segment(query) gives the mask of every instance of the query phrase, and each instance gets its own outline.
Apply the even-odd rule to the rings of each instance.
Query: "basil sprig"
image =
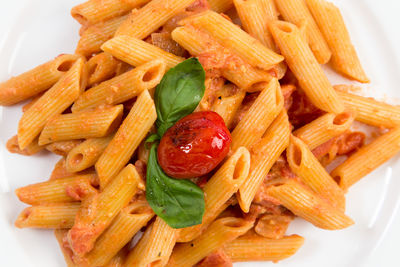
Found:
[[[154,96],[157,114],[157,133],[149,137],[145,142],[154,142],[150,149],[146,177],[146,198],[154,212],[166,222],[170,226],[174,228],[182,228],[201,224],[205,206],[203,191],[195,184],[189,180],[175,179],[170,177],[164,173],[157,160],[157,153],[158,141],[170,127],[174,125],[178,120],[193,112],[204,95],[205,85],[205,74],[204,70],[199,62],[196,58],[191,58],[179,64],[167,72],[156,89]]]

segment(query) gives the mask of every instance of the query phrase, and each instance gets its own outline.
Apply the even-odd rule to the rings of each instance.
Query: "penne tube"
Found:
[[[26,156],[30,156],[35,154],[43,150],[45,146],[41,146],[38,144],[38,140],[35,140],[26,147],[25,149],[21,150],[18,143],[18,139],[17,135],[16,135],[12,137],[7,141],[6,146],[7,150],[11,153],[14,153]]]
[[[350,35],[347,29],[340,11],[334,4],[323,0],[305,0],[309,9],[325,38],[332,52],[331,64],[334,69],[350,78],[363,83],[368,83],[369,79],[363,69],[355,49],[351,41]]]
[[[147,228],[143,236],[136,246],[132,250],[128,255],[127,260],[126,258],[125,266],[166,266],[171,254],[172,250],[174,247],[176,239],[179,234],[180,229],[174,229],[169,226],[159,217],[157,217],[153,224]]]
[[[34,228],[57,229],[62,229],[71,228],[74,223],[75,217],[80,207],[80,203],[59,203],[55,204],[51,204],[43,206],[34,206],[26,208],[22,211],[18,217],[15,222],[15,226],[19,228]]]
[[[163,59],[166,63],[167,70],[173,67],[185,59],[165,51],[153,45],[139,39],[125,35],[121,35],[113,38],[102,45],[102,50],[113,55],[115,57],[133,66],[138,66],[155,59]]]
[[[100,157],[95,165],[95,167],[99,176],[101,188],[104,188],[112,179],[129,161],[134,152],[141,142],[145,137],[153,125],[157,117],[154,103],[148,91],[146,90],[141,93],[136,102],[103,153]]]
[[[73,261],[71,257],[71,250],[65,246],[65,244],[64,239],[68,231],[67,229],[56,229],[55,231],[54,229],[54,234],[62,252],[64,257],[65,262],[67,266],[68,267],[79,267]]]
[[[222,247],[225,244],[244,234],[253,226],[253,222],[244,220],[244,219],[233,217],[224,217],[226,218],[219,219],[213,222],[205,232],[193,241],[176,245],[167,266],[174,267],[189,267],[193,266],[205,257],[217,249]]]
[[[328,173],[304,142],[303,142],[298,138],[291,136],[289,146],[286,155],[290,168],[301,180],[305,184],[311,188],[316,194],[325,199],[336,208],[342,211],[345,211],[345,198],[343,190],[338,185]]]
[[[230,129],[234,118],[241,105],[242,102],[246,94],[245,91],[238,88],[236,92],[232,95],[228,94],[230,90],[226,88],[232,87],[232,85],[224,85],[223,89],[211,107],[211,110],[219,114],[223,118],[228,129]]]
[[[53,170],[49,179],[49,180],[53,180],[70,177],[78,175],[93,174],[96,179],[91,181],[91,184],[96,187],[99,185],[97,174],[95,172],[93,167],[93,170],[86,170],[83,172],[75,173],[66,171],[66,161],[64,157],[63,156],[56,164]]]
[[[128,205],[129,202],[136,193],[138,184],[141,178],[132,164],[129,164],[117,175],[113,181],[98,194],[86,199],[82,205],[80,212],[76,215],[75,223],[68,233],[68,243],[76,256],[81,257],[93,249],[96,240],[112,222],[113,220],[124,207]]]
[[[362,147],[356,152],[350,156],[347,160],[337,167],[331,172],[331,176],[337,181],[342,189],[346,191],[351,186],[395,155],[400,151],[400,128],[397,127],[382,135],[367,145]]]
[[[227,11],[233,7],[234,5],[233,0],[208,0],[208,2],[210,6],[211,10],[212,10],[218,13],[223,13]]]
[[[281,185],[269,187],[267,190],[267,194],[281,202],[283,206],[290,210],[294,214],[308,221],[317,227],[328,230],[337,230],[346,228],[354,224],[353,220],[347,216],[340,210],[335,208],[323,199],[309,189],[294,180],[290,180]]]
[[[297,235],[286,236],[280,239],[271,239],[252,234],[247,234],[240,237],[225,245],[224,252],[230,257],[233,262],[256,261],[273,261],[274,263],[287,258],[295,254],[304,242],[304,238]]]
[[[60,114],[65,110],[77,99],[79,95],[84,89],[86,85],[86,68],[83,60],[80,58],[62,78],[23,114],[18,126],[18,141],[19,145],[22,150],[29,146],[40,133],[48,120],[56,115]]]
[[[232,139],[231,150],[235,151],[238,147],[243,146],[250,149],[255,142],[259,140],[266,130],[283,108],[283,98],[278,80],[274,78],[268,84],[264,84],[264,88],[260,94],[233,131],[231,135]]]
[[[122,35],[126,35],[140,39],[144,39],[152,33],[156,31],[162,26],[169,20],[180,13],[188,6],[194,2],[194,0],[152,0],[146,5],[137,11],[133,11],[129,16],[120,26],[117,30],[115,36]]]
[[[121,24],[128,16],[119,16],[114,18],[91,25],[83,32],[81,36],[75,51],[76,54],[80,54],[86,56],[84,57],[88,57],[96,53],[101,52],[101,45],[113,37],[116,31]]]
[[[254,38],[231,22],[222,16],[212,11],[206,11],[197,15],[189,17],[181,21],[182,25],[191,24],[196,27],[203,29],[214,38],[222,45],[230,49],[247,62],[255,67],[258,67],[265,70],[269,70],[277,64],[283,61],[284,58],[270,49],[264,46],[261,42]]]
[[[125,262],[128,250],[128,246],[126,246],[117,253],[106,265],[103,266],[107,267],[123,267]]]
[[[360,96],[346,92],[351,86],[349,85],[338,85],[334,86],[334,87],[347,108],[350,108],[355,111],[355,119],[366,124],[378,127],[384,127],[391,128],[400,125],[400,106],[390,105],[386,103],[378,101],[372,98]]]
[[[66,158],[66,170],[69,172],[78,172],[86,169],[93,166],[96,162],[107,146],[112,139],[114,135],[110,135],[105,137],[99,138],[94,138],[88,139],[78,145],[69,152]]]
[[[113,78],[122,67],[122,64],[125,64],[116,59],[111,55],[107,53],[99,53],[88,60],[87,64],[88,72],[88,82],[87,86],[90,87],[94,85],[102,82],[109,79]]]
[[[243,183],[248,177],[250,166],[250,155],[247,149],[241,146],[233,155],[228,158],[225,162],[211,178],[203,188],[205,200],[205,212],[203,216],[202,223],[199,225],[188,227],[181,230],[178,240],[178,242],[187,242],[191,241],[200,235],[212,222],[219,214],[221,212],[221,208],[237,191]]]
[[[75,147],[79,145],[82,141],[80,140],[69,140],[67,141],[60,141],[49,144],[45,146],[47,150],[53,153],[64,157],[67,156],[70,151]]]
[[[156,59],[143,64],[134,69],[113,78],[87,90],[77,99],[71,109],[74,112],[103,105],[113,105],[122,103],[137,96],[145,90],[149,90],[155,87],[161,80],[166,70],[166,66],[164,61],[160,59]]]
[[[251,166],[249,176],[242,185],[236,195],[241,208],[245,213],[249,212],[251,204],[262,183],[273,165],[289,144],[289,138],[291,131],[291,126],[288,120],[288,117],[285,111],[282,111],[266,131],[263,137],[259,141],[255,143],[250,151],[251,153]]]
[[[87,174],[85,175],[78,175],[67,178],[63,178],[30,185],[16,189],[15,193],[21,202],[33,205],[40,205],[61,202],[70,202],[79,201],[88,195],[94,194],[98,191],[91,185],[96,179],[96,174]]]
[[[97,240],[93,249],[81,260],[85,265],[92,266],[103,266],[107,264],[132,238],[141,228],[145,226],[150,219],[155,215],[149,205],[144,201],[136,201],[120,211],[118,215],[104,233]]]
[[[320,64],[326,64],[330,59],[332,54],[327,43],[324,38],[313,17],[308,9],[306,4],[304,0],[281,0],[275,1],[278,9],[284,20],[292,23],[298,26],[301,23],[306,23],[306,33],[309,46],[315,57]]]
[[[295,217],[291,215],[281,214],[281,215],[263,214],[258,220],[254,228],[254,231],[259,235],[267,238],[274,239],[279,239],[283,238],[287,229],[294,218]]]
[[[232,50],[224,47],[220,44],[208,34],[201,30],[188,25],[176,28],[171,34],[173,39],[193,55],[198,56],[201,63],[203,58],[206,60],[210,57],[216,61],[224,62],[223,67],[220,68],[223,76],[228,80],[237,85],[238,87],[250,92],[259,91],[260,87],[259,84],[261,83],[270,81],[272,77],[268,72],[252,66],[235,54],[234,54]],[[214,65],[209,66],[214,68]]]
[[[126,14],[127,13],[134,8],[139,7],[144,4],[150,1],[148,0],[88,0],[88,1],[73,7],[71,11],[71,16],[84,26],[93,24]]]
[[[82,111],[74,113],[59,115],[49,120],[46,124],[39,138],[39,144],[42,145],[48,144],[54,142],[74,139],[97,138],[107,136],[116,130],[119,126],[122,119],[123,111],[123,105],[116,105],[118,106],[96,108],[95,110]]]
[[[321,68],[303,37],[301,36],[300,32],[296,26],[290,23],[281,21],[270,22],[269,27],[271,32],[276,42],[285,58],[290,69],[298,80],[300,86],[313,104],[317,107],[327,112],[336,113],[340,113],[344,111],[344,106],[341,100],[331,85],[328,79]]]
[[[320,145],[341,134],[348,130],[352,124],[356,116],[354,112],[349,111],[345,111],[345,112],[337,114],[328,113],[324,115],[309,123],[293,132],[293,135],[299,138],[312,150]]]
[[[11,78],[7,81],[0,84],[0,105],[9,106],[20,102],[36,95],[52,87],[63,75],[69,71],[71,67],[80,57],[77,55],[61,55],[52,60],[22,74]]]

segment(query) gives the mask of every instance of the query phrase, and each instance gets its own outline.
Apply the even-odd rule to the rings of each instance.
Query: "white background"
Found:
[[[391,60],[399,62],[400,56],[400,1],[396,0],[340,0],[339,2],[360,2],[365,1],[372,9],[373,15],[380,23],[385,35],[389,39],[397,54],[391,56]],[[400,214],[397,214],[387,232],[387,234],[380,245],[369,260],[368,266],[379,266],[392,267],[400,266],[400,262],[398,259],[400,248],[398,240],[400,240]],[[0,12],[0,49],[3,49],[3,45],[9,36],[9,30],[13,25],[21,7],[26,2],[23,0],[14,0],[10,1],[2,0]],[[11,238],[6,235],[10,234],[2,231],[0,227],[0,252],[1,266],[26,266],[27,260],[23,255],[24,251],[16,252]],[[73,52],[72,48],[78,37],[76,33],[74,40],[65,39],[65,47],[50,47],[47,44],[46,49],[60,52]],[[18,64],[23,62],[33,66],[35,63],[30,62],[28,51],[21,50],[25,58],[19,56],[14,63],[14,69],[19,69]],[[41,240],[37,239],[35,243],[30,244],[32,250],[46,249],[46,247],[41,247]],[[77,24],[73,28],[69,29],[65,36],[71,36],[70,32],[76,32],[79,28]],[[63,0],[53,0],[62,3],[60,6],[65,7],[67,3],[77,1]],[[31,12],[29,16],[35,17],[45,16],[45,14],[35,13]],[[327,255],[327,258],[332,257],[342,257],[333,251],[331,255]],[[63,31],[55,36],[48,38],[63,38]],[[0,69],[7,70],[8,66],[1,65],[4,62],[0,62]],[[1,78],[7,77],[8,73],[0,73]],[[395,178],[400,179],[400,173],[395,173]],[[59,253],[56,255],[49,255],[49,257],[61,257]],[[8,131],[10,130],[1,128],[0,132]],[[56,22],[55,25],[47,25],[47,27],[56,27]],[[43,42],[43,40],[37,39],[37,43]],[[363,33],[368,33],[368,28]],[[368,62],[368,64],[374,64],[374,62]],[[2,197],[0,192],[0,203]],[[400,75],[400,73],[395,73],[395,75]],[[0,172],[0,176],[5,175]],[[380,66],[381,69],[386,66]],[[316,244],[322,246],[325,244]],[[40,0],[32,0],[39,2]],[[361,258],[365,255],[360,255]]]

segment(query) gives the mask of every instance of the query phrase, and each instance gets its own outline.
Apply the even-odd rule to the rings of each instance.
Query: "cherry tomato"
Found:
[[[231,135],[224,122],[223,118],[216,113],[211,111],[202,111],[193,113],[181,119],[165,133],[160,142],[158,149],[158,162],[166,174],[172,177],[180,179],[198,177],[206,174],[211,171],[222,161],[229,151],[229,147],[231,142]]]

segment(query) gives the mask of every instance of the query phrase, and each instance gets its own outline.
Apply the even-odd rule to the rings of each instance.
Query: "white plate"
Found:
[[[347,212],[357,224],[343,231],[325,231],[317,228],[306,222],[299,219],[290,226],[289,233],[296,233],[304,236],[306,240],[304,245],[295,256],[276,265],[269,263],[241,263],[234,266],[311,266],[371,266],[371,260],[379,263],[379,254],[373,253],[379,246],[387,231],[399,205],[400,187],[400,179],[396,179],[400,172],[400,157],[396,157],[354,186],[347,196]],[[46,180],[58,158],[44,153],[33,157],[24,157],[8,153],[4,146],[7,139],[16,133],[18,120],[21,115],[21,105],[9,108],[0,108],[0,255],[2,262],[1,266],[33,266],[42,267],[65,266],[61,253],[51,231],[25,229],[21,230],[13,227],[13,221],[24,207],[12,192],[17,188],[28,184]],[[10,3],[3,3],[0,16],[4,16],[0,21],[10,23],[13,16],[14,25],[3,24],[0,30],[2,40],[0,44],[0,80],[4,80],[11,76],[25,71],[62,53],[72,53],[78,40],[79,25],[68,15],[71,8],[81,0],[54,1],[49,0],[33,1],[14,0]],[[366,94],[397,103],[400,96],[398,89],[400,83],[399,70],[392,47],[391,39],[387,37],[374,14],[374,8],[382,9],[382,3],[375,2],[372,9],[365,1],[359,0],[335,1],[342,11],[351,33],[352,38],[372,83],[363,87]],[[382,262],[383,266],[399,266],[396,255],[398,247],[393,247],[391,257]],[[348,82],[327,69],[330,78],[333,83]],[[383,14],[397,16],[396,11],[385,10]]]

